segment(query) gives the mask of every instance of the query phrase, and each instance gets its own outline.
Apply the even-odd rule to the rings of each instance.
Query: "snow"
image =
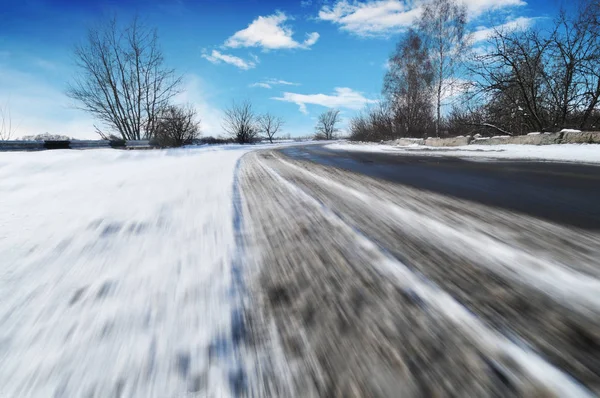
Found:
[[[245,147],[232,145],[157,151],[120,151],[109,149],[81,151],[51,151],[31,153],[0,152],[0,343],[0,395],[11,397],[85,396],[95,391],[95,396],[164,397],[183,396],[204,387],[203,393],[212,396],[229,396],[228,373],[236,365],[233,350],[226,345],[232,332],[232,317],[236,304],[232,294],[232,262],[237,256],[232,206],[236,165],[242,154],[261,146]],[[209,362],[209,350],[220,354]]]
[[[581,131],[582,130],[572,129],[563,129],[559,132],[564,133],[580,133]]]
[[[476,158],[491,159],[536,160],[549,161],[591,163],[600,164],[600,145],[586,144],[528,145],[472,145],[452,147],[401,146],[379,145],[358,145],[342,143],[327,144],[328,149],[346,151],[399,153],[405,155],[434,156],[449,156],[470,159]]]

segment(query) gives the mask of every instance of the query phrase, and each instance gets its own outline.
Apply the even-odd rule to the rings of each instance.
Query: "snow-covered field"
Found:
[[[416,145],[406,146],[396,146],[377,144],[362,144],[334,143],[326,146],[334,150],[372,152],[380,152],[435,156],[450,156],[469,159],[476,158],[483,159],[503,159],[557,161],[591,163],[600,163],[600,145],[588,144],[569,144],[534,146],[536,145],[473,145],[453,147],[428,147]]]
[[[51,397],[115,396],[132,397],[181,397],[195,392],[215,396],[226,396],[237,365],[230,335],[236,332],[231,320],[237,306],[232,279],[232,262],[235,258],[233,210],[234,178],[237,162],[248,149],[235,146],[141,152],[104,150],[21,153],[0,153],[0,397]]]

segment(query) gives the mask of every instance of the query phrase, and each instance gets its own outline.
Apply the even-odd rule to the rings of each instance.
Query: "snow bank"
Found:
[[[576,162],[600,164],[600,145],[574,144],[562,144],[538,146],[534,145],[479,145],[475,144],[457,147],[429,147],[415,146],[395,147],[387,145],[363,145],[341,144],[331,144],[327,148],[334,150],[372,152],[390,152],[408,155],[431,156],[449,156],[465,158],[504,159]]]
[[[559,132],[564,133],[578,133],[582,132],[581,130],[573,129],[563,129]]]
[[[210,396],[229,396],[227,340],[232,331],[231,264],[235,250],[234,229],[232,221],[232,195],[236,163],[243,154],[258,147],[212,147],[143,152],[107,150],[71,151],[65,150],[31,153],[0,153],[0,349],[0,393],[10,397],[81,396],[176,397],[199,391]]]

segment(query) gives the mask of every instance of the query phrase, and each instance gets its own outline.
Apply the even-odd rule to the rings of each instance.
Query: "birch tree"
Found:
[[[398,44],[396,50],[388,61],[389,68],[384,79],[383,92],[391,106],[399,132],[403,136],[420,136],[427,132],[433,121],[432,94],[434,71],[427,51],[420,36],[412,28]]]
[[[459,81],[457,77],[457,69],[468,42],[465,27],[467,20],[466,7],[455,0],[432,0],[425,4],[418,25],[419,32],[422,36],[431,60],[434,76],[434,91],[436,112],[435,127],[436,136],[439,136],[442,116],[441,111],[443,98],[454,90]]]

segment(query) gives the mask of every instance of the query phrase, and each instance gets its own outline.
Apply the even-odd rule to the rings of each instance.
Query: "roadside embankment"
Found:
[[[424,139],[402,138],[385,142],[387,144],[397,146],[420,145],[435,147],[450,147],[470,145],[505,145],[509,144],[520,145],[541,145],[564,144],[582,144],[586,143],[593,144],[600,144],[600,132],[596,131],[592,132],[584,132],[576,130],[564,130],[557,133],[532,133],[520,136],[495,136],[491,137],[469,136],[463,136],[448,138],[430,138]]]

